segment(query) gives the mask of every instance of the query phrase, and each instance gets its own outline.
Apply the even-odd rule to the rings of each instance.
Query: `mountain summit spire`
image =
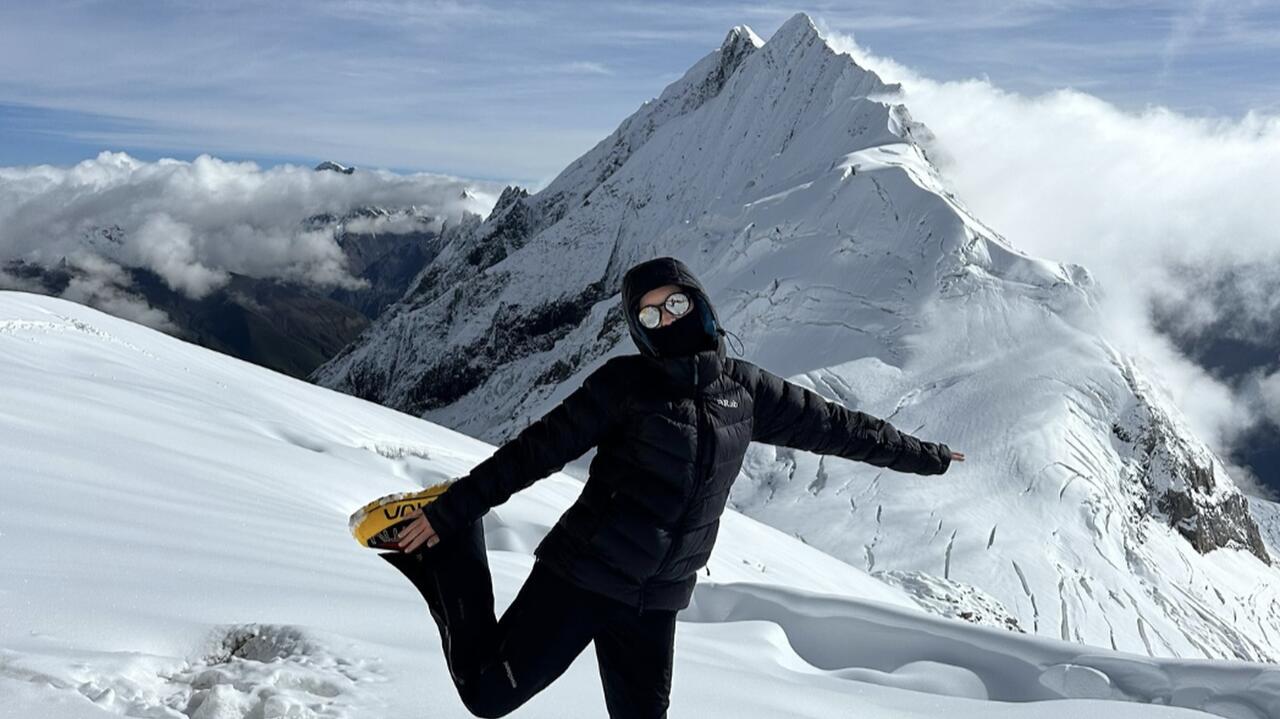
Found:
[[[793,46],[814,41],[825,42],[809,15],[804,12],[797,12],[779,27],[769,39],[766,44],[773,44],[787,46]]]

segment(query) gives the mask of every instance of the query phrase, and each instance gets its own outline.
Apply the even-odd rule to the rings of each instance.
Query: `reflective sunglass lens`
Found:
[[[666,299],[665,305],[668,311],[674,316],[679,317],[685,314],[690,308],[690,302],[688,296],[682,293],[674,293]]]
[[[660,322],[660,312],[658,308],[654,306],[645,306],[639,312],[639,319],[643,327],[650,329],[656,328]]]

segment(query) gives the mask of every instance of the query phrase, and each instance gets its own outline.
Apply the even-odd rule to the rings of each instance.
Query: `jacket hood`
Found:
[[[634,265],[625,273],[622,283],[622,301],[629,332],[641,355],[661,364],[666,371],[679,379],[698,378],[697,384],[702,387],[717,375],[723,362],[725,353],[723,334],[718,315],[703,286],[687,265],[675,257],[659,257]],[[704,328],[716,339],[716,349],[703,351],[687,357],[666,357],[658,354],[648,340],[647,331],[639,322],[637,315],[641,297],[649,291],[667,284],[681,285],[690,291],[699,307],[705,308],[703,316]]]

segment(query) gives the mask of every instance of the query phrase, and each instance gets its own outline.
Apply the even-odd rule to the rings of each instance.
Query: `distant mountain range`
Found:
[[[409,208],[362,207],[340,217],[324,214],[304,219],[305,229],[332,231],[345,257],[350,274],[369,283],[364,289],[326,288],[272,278],[257,278],[230,272],[230,282],[197,300],[173,289],[153,271],[143,267],[124,267],[128,277],[118,290],[167,315],[169,332],[193,342],[296,377],[304,377],[358,336],[383,309],[402,295],[415,276],[439,251],[439,233],[426,227],[435,219]],[[51,267],[15,259],[1,264],[0,269],[17,287],[61,297],[75,279],[86,280],[88,272],[64,259]],[[388,233],[351,231],[347,226],[376,220],[420,223],[423,229]],[[108,245],[127,242],[126,230],[110,225],[90,234],[89,244]]]

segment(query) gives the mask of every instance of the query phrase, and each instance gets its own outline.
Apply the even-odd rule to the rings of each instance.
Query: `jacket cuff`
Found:
[[[437,535],[442,539],[451,535],[460,523],[457,517],[451,516],[446,499],[453,488],[451,487],[432,502],[424,506],[422,510],[424,515]]]
[[[944,443],[937,443],[937,447],[936,451],[939,463],[937,474],[945,474],[949,468],[952,461],[952,454],[950,448]]]

